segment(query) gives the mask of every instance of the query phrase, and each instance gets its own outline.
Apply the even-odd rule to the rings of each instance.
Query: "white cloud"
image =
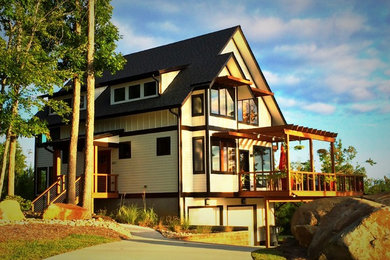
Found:
[[[282,75],[268,71],[264,70],[263,72],[267,81],[271,86],[274,85],[295,85],[299,83],[301,81],[300,78],[299,78],[294,75]]]
[[[130,24],[125,24],[119,21],[114,19],[113,24],[118,27],[120,35],[122,35],[122,39],[118,43],[118,49],[125,54],[142,50],[157,46],[161,44],[161,40],[157,39],[158,38],[143,35],[139,35],[135,33]]]
[[[285,98],[281,96],[276,98],[278,99],[277,100],[278,104],[286,108],[290,107],[294,107],[298,105],[299,102],[297,100],[290,98]]]
[[[329,104],[318,102],[314,103],[308,104],[302,106],[302,108],[308,111],[314,112],[325,115],[333,114],[334,113],[336,109],[335,106]]]
[[[373,110],[377,109],[377,105],[373,104],[363,104],[358,103],[351,105],[351,109],[354,111],[363,113],[368,112],[375,111]]]
[[[159,23],[154,22],[149,24],[148,26],[151,28],[157,29],[160,30],[167,32],[172,32],[176,33],[180,31],[180,28],[176,25],[173,23],[169,21],[164,21],[166,22],[157,22]]]

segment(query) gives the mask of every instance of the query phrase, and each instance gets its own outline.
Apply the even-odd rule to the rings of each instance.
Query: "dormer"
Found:
[[[159,94],[158,90],[159,88],[159,80],[153,76],[149,78],[143,79],[135,81],[123,83],[111,86],[111,94],[110,101],[111,105],[113,105],[122,103],[135,101],[157,97]]]

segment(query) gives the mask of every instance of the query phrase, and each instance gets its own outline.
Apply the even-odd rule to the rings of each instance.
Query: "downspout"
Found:
[[[182,149],[181,129],[181,111],[179,107],[178,109],[178,113],[174,112],[171,107],[170,109],[169,107],[169,112],[175,116],[176,116],[177,120],[177,131],[178,151],[178,216],[180,219],[181,211],[180,202],[182,195],[181,197],[182,191],[182,153],[181,155]]]
[[[159,94],[161,94],[160,91],[161,89],[160,90],[160,86],[161,88],[160,83],[159,79],[154,76],[154,74],[152,74],[153,81],[154,79],[158,85]]]

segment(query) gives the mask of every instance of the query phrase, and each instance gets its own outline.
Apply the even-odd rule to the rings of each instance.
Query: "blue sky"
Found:
[[[276,0],[270,1],[248,0],[205,1],[116,0],[112,2],[114,9],[113,21],[118,27],[123,38],[118,42],[118,50],[124,54],[130,53],[192,37],[233,26],[240,25],[288,123],[292,123],[329,131],[338,132],[344,146],[353,145],[359,150],[357,158],[367,169],[369,176],[378,178],[390,174],[388,165],[390,154],[390,101],[390,1],[348,1]],[[362,162],[371,157],[378,164],[371,167]]]

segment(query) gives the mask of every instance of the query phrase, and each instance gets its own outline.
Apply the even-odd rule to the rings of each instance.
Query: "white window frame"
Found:
[[[120,84],[116,86],[111,86],[110,100],[110,104],[112,105],[135,101],[152,98],[159,96],[159,92],[158,91],[159,87],[157,82],[153,79],[148,78],[150,79],[146,79],[138,81],[131,82]],[[155,82],[156,84],[156,95],[144,96],[144,85],[150,82]],[[140,85],[140,97],[131,99],[129,97],[129,88],[136,85]],[[115,92],[115,90],[121,88],[125,88],[125,100],[115,102],[114,98]]]

